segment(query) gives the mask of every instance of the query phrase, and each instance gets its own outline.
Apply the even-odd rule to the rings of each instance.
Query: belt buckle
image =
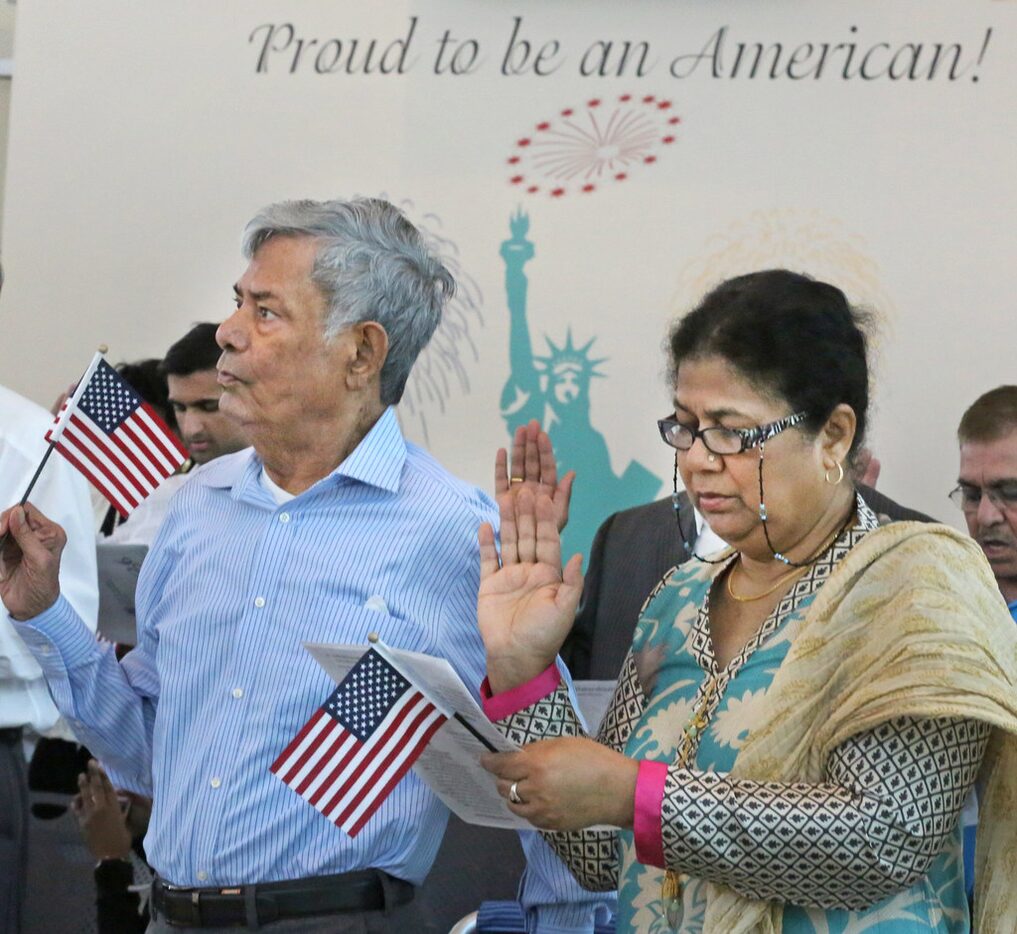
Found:
[[[190,895],[190,902],[191,916],[189,922],[190,926],[202,927],[201,908],[201,897],[202,893],[200,889],[192,889]]]
[[[225,896],[242,897],[243,889],[239,887],[226,887],[215,889],[206,889],[194,888],[190,890],[190,902],[191,916],[188,924],[197,927],[203,927],[202,909],[201,911],[202,897],[212,894]]]

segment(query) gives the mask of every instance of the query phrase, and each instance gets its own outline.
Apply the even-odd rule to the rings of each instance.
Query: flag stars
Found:
[[[388,714],[393,705],[409,687],[408,682],[382,661],[367,655],[357,663],[326,703],[324,708],[352,733],[362,740],[372,733]]]
[[[78,409],[109,435],[141,404],[141,400],[113,369],[103,361],[79,401]]]

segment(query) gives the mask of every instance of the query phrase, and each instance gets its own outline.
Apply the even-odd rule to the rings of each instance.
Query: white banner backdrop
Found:
[[[406,432],[458,474],[489,489],[493,451],[531,410],[553,421],[564,461],[580,470],[574,545],[580,546],[607,512],[668,492],[672,460],[653,423],[670,410],[661,343],[671,318],[725,275],[781,264],[829,279],[880,313],[871,442],[884,465],[881,487],[900,501],[957,523],[945,495],[956,478],[955,426],[964,408],[984,389],[1016,380],[1013,288],[1017,139],[1017,3],[1012,0],[836,0],[702,3],[452,2],[364,4],[339,0],[249,0],[243,3],[22,0],[19,5],[14,96],[3,242],[7,284],[0,309],[4,353],[0,381],[47,404],[82,369],[97,343],[107,342],[112,362],[159,354],[195,320],[220,320],[231,309],[231,286],[244,267],[238,249],[240,228],[260,205],[283,198],[386,194],[441,243],[463,286],[446,328],[417,372],[401,414]]]

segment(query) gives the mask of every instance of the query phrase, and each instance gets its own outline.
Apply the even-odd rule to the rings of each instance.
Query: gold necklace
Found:
[[[792,578],[802,573],[806,568],[796,568],[780,577],[774,585],[760,593],[750,596],[742,596],[735,593],[732,587],[732,579],[735,565],[727,574],[726,583],[727,594],[734,600],[740,603],[752,602],[763,598],[773,593],[786,582]]]
[[[852,511],[845,522],[821,548],[812,559],[794,568],[779,578],[773,586],[758,594],[750,596],[740,596],[733,592],[731,581],[733,576],[734,567],[740,565],[733,565],[726,578],[726,590],[730,597],[737,602],[742,603],[753,602],[771,594],[787,581],[811,567],[834,543],[847,528],[853,523],[856,512]]]
[[[702,699],[690,716],[682,731],[682,745],[676,757],[676,764],[681,768],[687,768],[699,734],[708,724],[706,712],[717,684],[718,676],[714,674],[705,688]],[[686,873],[680,873],[667,869],[661,884],[661,902],[665,917],[672,931],[678,932],[678,926],[682,918],[682,900],[683,890],[689,878]]]

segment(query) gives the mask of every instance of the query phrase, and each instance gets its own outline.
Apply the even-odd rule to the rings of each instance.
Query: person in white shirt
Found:
[[[0,931],[15,934],[20,930],[28,852],[28,795],[22,738],[25,733],[71,737],[50,697],[41,669],[5,617],[0,623]],[[32,499],[67,530],[69,542],[60,571],[60,588],[92,631],[96,626],[98,600],[92,514],[87,483],[62,457],[50,457],[32,493]],[[53,417],[43,408],[0,385],[0,498],[4,509],[20,501],[33,474],[46,452],[45,434]],[[0,269],[0,287],[4,278]]]

